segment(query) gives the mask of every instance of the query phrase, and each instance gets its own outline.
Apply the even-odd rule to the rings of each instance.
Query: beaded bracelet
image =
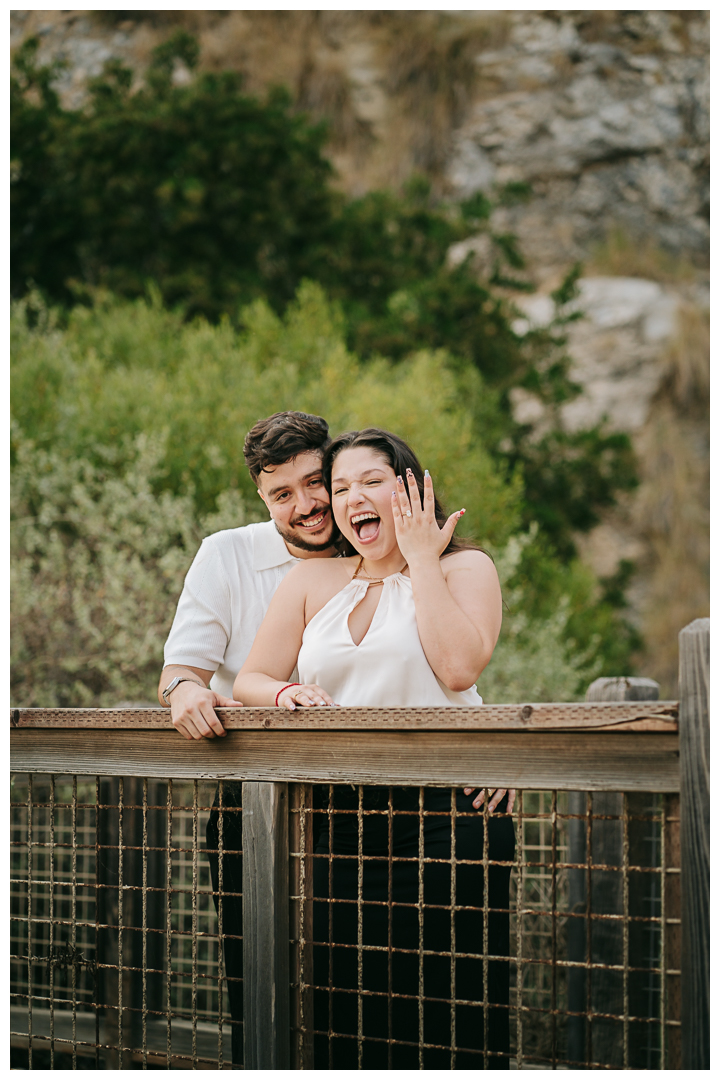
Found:
[[[278,700],[280,695],[287,689],[294,686],[303,685],[297,682],[294,682],[283,687],[278,692],[275,699],[275,706],[278,707]]]

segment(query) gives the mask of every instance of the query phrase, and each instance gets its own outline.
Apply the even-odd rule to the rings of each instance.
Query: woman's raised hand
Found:
[[[278,694],[277,705],[293,711],[298,707],[331,706],[335,704],[332,699],[322,688],[315,684],[300,684],[287,687]]]
[[[402,477],[397,477],[397,488],[392,495],[392,507],[398,545],[403,556],[409,564],[415,558],[426,556],[439,557],[448,545],[458,522],[465,512],[464,508],[450,515],[442,529],[439,528],[435,516],[435,504],[433,487],[430,473],[426,470],[424,480],[424,498],[421,504],[419,489],[412,470],[407,469],[407,493]]]

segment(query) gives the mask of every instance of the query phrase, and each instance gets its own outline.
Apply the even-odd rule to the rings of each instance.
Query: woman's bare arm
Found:
[[[473,685],[490,660],[500,632],[502,609],[499,581],[492,560],[476,549],[457,552],[440,560],[462,512],[453,513],[441,531],[436,523],[432,482],[428,474],[425,479],[423,506],[414,476],[409,472],[407,479],[409,498],[400,480],[394,500],[394,517],[398,544],[408,563],[413,589],[419,635],[428,661],[436,676],[451,690],[461,691]]]
[[[242,689],[244,704],[250,706],[275,706],[278,693],[287,685],[296,664],[306,623],[305,612],[308,592],[317,576],[317,569],[310,564],[301,563],[288,574],[275,593],[246,661],[235,680],[233,691],[235,695]],[[280,696],[277,703],[292,710],[295,706],[332,705],[332,699],[319,686],[295,686]]]
[[[490,661],[500,632],[502,617],[501,593],[496,570],[490,558],[481,551],[468,550],[456,553],[441,562],[418,560],[410,567],[419,636],[429,663],[436,675],[452,690],[463,690],[473,685]]]

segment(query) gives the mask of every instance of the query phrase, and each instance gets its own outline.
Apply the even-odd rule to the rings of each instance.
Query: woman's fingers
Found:
[[[401,476],[397,476],[397,480],[396,501],[403,516],[408,516],[408,512],[412,514],[411,506],[403,480]]]
[[[488,812],[492,813],[497,807],[502,800],[506,793],[507,789],[496,789],[488,805]]]
[[[409,494],[411,512],[414,517],[419,518],[423,512],[423,508],[415,475],[411,469],[406,469],[407,482],[407,486]]]
[[[334,702],[329,694],[320,687],[314,684],[310,684],[289,688],[280,694],[277,703],[292,711],[298,706],[306,708],[333,706]]]
[[[440,534],[443,539],[446,547],[449,542],[459,521],[464,515],[466,512],[465,507],[449,516]]]
[[[435,517],[435,507],[434,490],[431,477],[429,471],[425,469],[424,484],[424,507],[426,512],[433,518]]]
[[[489,802],[488,803],[488,813],[492,813],[497,807],[507,792],[508,800],[507,813],[511,813],[514,806],[515,798],[516,793],[514,789],[488,789]],[[478,789],[470,787],[463,788],[465,796],[471,795],[474,791],[479,790],[479,793],[474,800],[472,805],[475,809],[479,809],[484,803],[486,794],[486,789]]]

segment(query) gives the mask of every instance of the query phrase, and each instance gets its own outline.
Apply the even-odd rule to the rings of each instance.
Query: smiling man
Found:
[[[212,738],[226,734],[214,708],[238,705],[231,697],[233,680],[245,661],[268,606],[281,580],[299,559],[334,556],[335,531],[321,471],[322,453],[329,441],[327,422],[320,417],[297,412],[282,412],[258,422],[247,435],[244,446],[245,461],[272,520],[219,532],[205,539],[187,575],[173,625],[165,647],[165,664],[157,691],[160,702],[170,707],[173,726],[187,739]]]
[[[335,529],[322,476],[322,454],[330,440],[325,419],[299,412],[282,412],[259,421],[247,435],[244,446],[245,461],[272,520],[218,532],[205,539],[187,575],[165,651],[165,663],[158,689],[158,699],[170,709],[173,726],[188,740],[225,736],[225,731],[214,709],[242,704],[231,698],[234,678],[243,665],[275,591],[297,560],[335,556]],[[234,1068],[243,1068],[242,897],[242,784],[226,780],[222,786],[222,825],[218,796],[209,818],[206,834],[215,905],[222,917],[226,977],[232,1022],[232,1056]],[[223,846],[221,898],[219,850]]]

